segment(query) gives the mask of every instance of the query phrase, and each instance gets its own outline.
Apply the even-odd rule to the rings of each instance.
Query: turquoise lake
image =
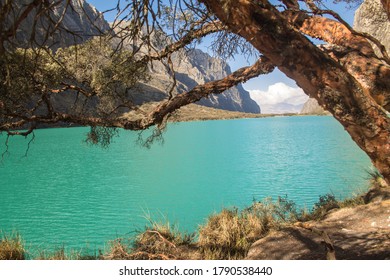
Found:
[[[204,222],[208,215],[229,206],[245,207],[250,205],[253,199],[260,200],[266,197],[287,196],[302,207],[311,208],[321,195],[332,192],[338,199],[349,196],[367,186],[367,172],[372,166],[370,160],[356,145],[338,122],[331,117],[276,117],[272,118],[229,120],[169,124],[162,145],[156,143],[149,150],[136,144],[137,132],[121,131],[107,150],[84,142],[88,128],[62,128],[38,130],[25,158],[29,138],[15,137],[9,139],[9,153],[4,155],[0,168],[0,230],[7,232],[18,231],[29,246],[36,248],[58,247],[63,245],[67,248],[103,248],[108,240],[133,234],[135,229],[141,229],[148,223],[145,217],[149,215],[158,220],[166,217],[183,231],[193,231]],[[3,134],[0,138],[0,152],[6,151],[5,138]]]

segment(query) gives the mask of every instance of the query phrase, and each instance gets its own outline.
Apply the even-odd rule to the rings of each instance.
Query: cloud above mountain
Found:
[[[249,90],[251,98],[257,102],[260,105],[262,113],[273,113],[277,114],[284,113],[298,113],[302,109],[303,105],[308,99],[309,97],[305,94],[301,88],[295,87],[291,87],[281,82],[272,85],[268,87],[267,91],[257,90]]]

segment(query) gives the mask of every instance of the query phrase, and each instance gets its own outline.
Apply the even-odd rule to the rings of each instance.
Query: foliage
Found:
[[[86,142],[94,145],[99,144],[103,147],[106,148],[109,146],[115,136],[118,136],[118,131],[116,128],[102,127],[91,126],[90,129],[89,134],[88,132]]]
[[[55,54],[49,49],[16,49],[12,52],[8,52],[0,58],[3,66],[0,78],[1,101],[6,105],[15,107],[22,98],[26,102],[50,91],[58,92],[66,85],[76,85],[81,90],[90,91],[89,95],[96,95],[101,98],[99,103],[105,111],[114,110],[115,100],[123,100],[128,89],[132,87],[141,80],[147,80],[146,65],[140,62],[136,62],[129,50],[116,51],[107,38],[94,38],[83,44],[58,50]]]
[[[146,65],[136,61],[132,52],[125,49],[117,50],[112,44],[109,39],[105,37],[100,37],[91,39],[81,45],[77,45],[57,50],[55,58],[67,73],[69,78],[73,78],[75,82],[86,85],[95,93],[100,97],[109,96],[125,97],[126,91],[140,81],[146,79]],[[101,103],[108,101],[104,99]]]
[[[230,209],[223,209],[220,213],[211,215],[208,219],[206,224],[200,227],[198,244],[205,259],[242,259],[246,254],[251,244],[258,239],[266,235],[272,230],[277,230],[302,218],[301,213],[298,211],[295,203],[285,197],[280,197],[274,202],[270,197],[261,201],[253,201],[252,205],[240,211],[236,208]]]
[[[0,72],[0,82],[2,86],[0,88],[0,100],[3,104],[3,107],[11,107],[19,109],[17,105],[22,99],[25,103],[36,95],[41,95],[49,88],[54,87],[58,87],[62,76],[61,73],[61,68],[54,60],[53,53],[49,50],[21,49],[19,48],[12,52],[0,57],[2,68]]]
[[[153,220],[148,214],[146,217],[149,223],[144,229],[139,231],[134,237],[126,238],[118,238],[109,242],[109,248],[102,258],[107,259],[133,259],[137,260],[160,259],[187,259],[190,248],[194,242],[194,234],[189,234],[180,232],[177,226],[173,225],[166,219],[159,221]],[[187,249],[182,250],[183,246]]]

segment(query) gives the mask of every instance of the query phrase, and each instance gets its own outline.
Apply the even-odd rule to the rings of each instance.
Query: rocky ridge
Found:
[[[110,26],[101,13],[84,0],[71,0],[71,6],[66,6],[67,0],[62,0],[59,4],[54,6],[48,15],[37,21],[34,29],[35,19],[38,11],[34,10],[19,27],[14,42],[17,46],[26,47],[40,45],[45,45],[54,50],[76,44],[82,43],[93,37],[111,31]],[[225,61],[210,56],[197,48],[187,51],[182,50],[172,56],[177,83],[173,94],[181,94],[191,89],[196,85],[222,78],[231,73],[231,69]],[[146,83],[140,83],[138,87],[129,93],[134,102],[140,104],[152,101],[160,101],[167,98],[172,82],[169,76],[169,69],[158,61],[150,68],[151,80]],[[245,91],[242,86],[238,85],[218,95],[213,95],[206,99],[201,100],[198,104],[210,107],[227,110],[251,113],[260,113],[260,106],[250,98],[249,92]],[[19,12],[23,11],[23,6],[31,2],[26,0],[16,0],[16,7]],[[61,21],[61,27],[46,38],[47,30],[53,30],[56,21]],[[152,38],[156,43],[158,49],[165,47],[162,38]],[[66,107],[68,102],[62,103],[58,101],[58,106]],[[47,17],[52,18],[50,22]]]
[[[329,113],[323,109],[318,103],[316,99],[312,98],[309,98],[304,104],[302,109],[301,110],[300,114],[315,115],[324,115]]]
[[[220,79],[232,73],[229,65],[221,59],[215,58],[199,49],[192,49],[190,50],[182,50],[172,56],[173,67],[175,71],[176,87],[173,93],[178,94],[184,93],[190,90],[197,85]],[[199,101],[198,104],[209,107],[226,110],[257,114],[261,112],[259,106],[255,101],[251,99],[249,93],[240,85],[229,89],[222,93],[217,95],[212,95]],[[154,62],[153,67],[150,68],[151,76],[151,80],[141,86],[143,90],[134,91],[132,95],[137,104],[151,101],[159,101],[167,97],[166,93],[172,85],[172,78],[170,78],[169,69],[160,62]]]
[[[69,5],[66,4],[67,0],[63,0],[58,5],[54,5],[46,15],[42,15],[37,22],[35,19],[39,11],[35,8],[20,25],[17,31],[14,43],[23,47],[42,45],[50,46],[51,49],[55,50],[59,48],[82,43],[94,36],[102,34],[111,28],[104,18],[102,13],[98,12],[95,8],[83,0],[71,0]],[[28,0],[18,0],[13,2],[15,3],[17,13],[21,13],[25,10],[22,7],[32,2]],[[61,21],[61,28],[54,30],[54,23]],[[13,18],[15,16],[10,14],[8,15],[10,23],[14,21]],[[47,31],[53,32],[46,38]],[[15,15],[16,19],[19,14]]]

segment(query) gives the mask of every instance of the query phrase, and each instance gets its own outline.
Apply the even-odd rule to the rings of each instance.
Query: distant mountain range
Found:
[[[63,16],[61,25],[72,32],[67,32],[59,30],[54,31],[49,37],[46,37],[47,31],[53,29],[53,23],[50,23],[46,20],[38,20],[34,33],[33,30],[35,14],[31,13],[18,30],[15,41],[20,46],[27,47],[33,37],[34,45],[44,45],[49,46],[54,50],[59,48],[81,43],[103,32],[108,32],[110,28],[109,24],[105,20],[102,14],[84,0],[71,0],[73,9],[69,7],[65,10],[67,0],[62,0],[61,3],[53,8],[50,13],[50,17],[56,22]],[[214,58],[198,49],[194,49],[189,51],[181,51],[172,57],[173,64],[175,65],[177,84],[175,92],[179,94],[187,91],[199,84],[222,78],[231,73],[231,69],[227,63],[220,59]],[[241,84],[218,95],[213,95],[206,99],[201,100],[199,104],[220,109],[252,113],[260,113],[260,108],[258,104],[250,98],[249,92],[245,91]],[[150,101],[159,101],[167,97],[167,93],[170,81],[167,67],[157,62],[150,68],[152,80],[146,84],[140,84],[139,88],[131,93],[134,97],[136,103],[142,103]],[[17,1],[19,7],[26,3],[24,0]]]

